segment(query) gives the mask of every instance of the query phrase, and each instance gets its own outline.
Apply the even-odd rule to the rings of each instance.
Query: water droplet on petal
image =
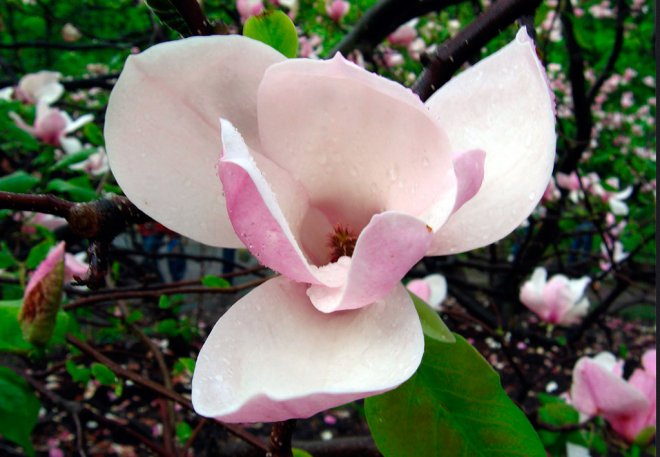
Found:
[[[393,182],[397,180],[398,174],[396,168],[397,167],[391,167],[388,171],[388,175],[389,179]]]

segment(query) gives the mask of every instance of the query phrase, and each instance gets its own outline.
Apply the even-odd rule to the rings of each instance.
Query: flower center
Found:
[[[336,262],[341,257],[346,256],[351,257],[353,253],[357,239],[357,236],[349,227],[338,224],[334,226],[333,232],[330,236],[329,242],[328,244],[331,250],[331,262]]]

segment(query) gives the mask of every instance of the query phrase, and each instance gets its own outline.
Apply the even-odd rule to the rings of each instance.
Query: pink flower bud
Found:
[[[64,276],[64,264],[65,246],[63,242],[52,249],[46,258],[38,267],[29,281],[24,294],[22,306],[18,317],[23,333],[24,338],[29,342],[35,345],[43,346],[51,339],[55,326],[57,313],[61,302]]]
[[[333,0],[331,4],[327,6],[326,11],[329,17],[335,22],[339,22],[348,12],[350,8],[349,2],[341,0]]]
[[[236,0],[236,7],[239,13],[242,22],[245,22],[249,17],[254,16],[261,14],[264,10],[263,0]]]

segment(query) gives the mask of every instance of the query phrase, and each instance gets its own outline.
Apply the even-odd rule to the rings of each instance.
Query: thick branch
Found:
[[[21,194],[6,192],[0,192],[0,208],[23,211],[34,211],[53,215],[65,218],[74,234],[86,238],[107,241],[111,240],[128,226],[135,223],[143,223],[151,220],[126,198],[117,196],[106,199],[102,199],[86,203],[75,203],[51,195],[41,194]]]
[[[492,39],[498,35],[502,29],[513,23],[520,17],[532,14],[540,4],[542,0],[499,0],[493,4],[483,13],[454,37],[441,45],[431,59],[429,64],[413,86],[413,91],[418,94],[423,101],[427,99],[438,89],[449,80],[452,76],[472,55],[476,53]]]
[[[196,0],[169,0],[176,9],[191,31],[191,35],[212,35],[214,31],[212,26],[202,10],[200,3]]]
[[[331,52],[330,56],[340,52],[345,55],[354,50],[358,50],[369,53],[391,33],[399,26],[411,19],[435,11],[439,11],[451,5],[458,4],[466,0],[420,0],[416,1],[406,0],[381,0],[364,14],[351,30]]]

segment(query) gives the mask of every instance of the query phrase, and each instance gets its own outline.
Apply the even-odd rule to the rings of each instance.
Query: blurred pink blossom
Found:
[[[339,22],[350,10],[350,4],[348,1],[340,0],[332,0],[330,4],[326,7],[326,12],[330,18],[335,22]]]
[[[447,285],[446,278],[440,274],[432,274],[420,279],[414,279],[408,282],[406,286],[408,290],[429,304],[433,309],[440,310],[441,306],[447,295]]]
[[[11,111],[9,115],[14,121],[17,126],[45,144],[63,148],[68,153],[74,153],[80,151],[83,147],[77,138],[68,135],[81,127],[85,124],[93,120],[93,115],[89,114],[85,114],[74,121],[67,113],[56,108],[52,108],[44,103],[37,104],[35,120],[33,125],[29,125],[19,116]]]
[[[239,14],[243,23],[250,17],[260,15],[264,10],[263,0],[236,0],[236,7]]]
[[[551,324],[564,325],[573,325],[580,322],[587,312],[589,307],[589,301],[585,294],[585,289],[591,280],[587,276],[573,280],[561,274],[554,275],[548,282],[546,269],[542,267],[537,267],[528,281],[524,283],[520,291],[520,301],[544,321]]]

